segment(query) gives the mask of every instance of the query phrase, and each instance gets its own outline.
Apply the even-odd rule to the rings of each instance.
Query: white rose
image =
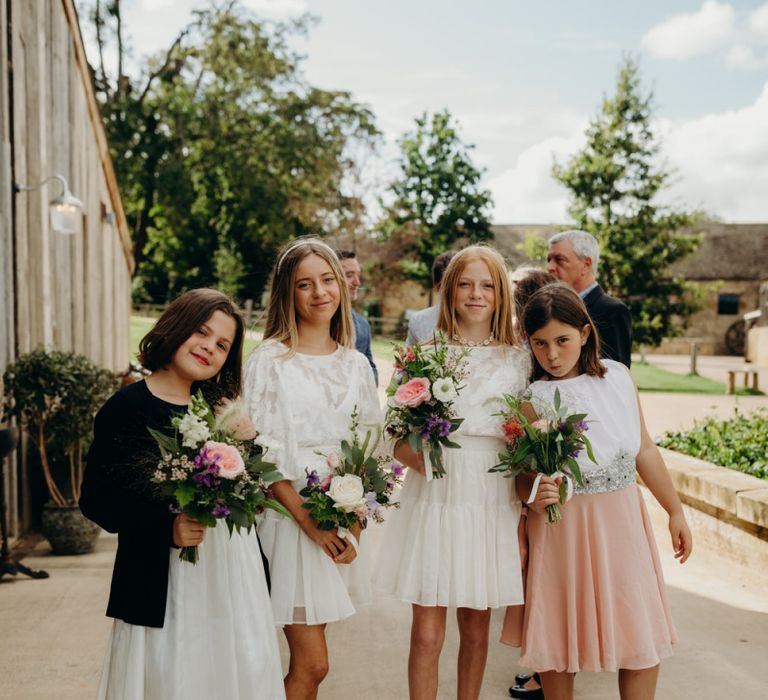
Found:
[[[361,505],[365,503],[363,483],[359,476],[351,474],[347,474],[342,476],[333,476],[328,492],[328,494],[334,502],[336,509],[345,512],[352,512]]]
[[[435,381],[432,385],[432,395],[438,400],[445,403],[450,402],[456,399],[458,395],[454,382],[451,378],[442,378]]]

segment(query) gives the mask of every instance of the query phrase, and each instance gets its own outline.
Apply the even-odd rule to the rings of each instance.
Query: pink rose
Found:
[[[235,447],[224,443],[212,441],[207,441],[204,445],[203,450],[205,458],[209,461],[215,463],[219,470],[218,476],[228,479],[234,479],[246,469],[241,455]]]
[[[331,453],[326,456],[326,463],[329,468],[333,470],[339,467],[340,463],[340,459],[337,453]]]
[[[551,432],[554,428],[552,421],[544,419],[538,419],[531,424],[531,427],[542,432]]]
[[[328,475],[324,477],[324,478],[320,484],[321,491],[327,492],[330,486],[333,476],[334,475],[329,473]]]
[[[418,377],[410,380],[396,390],[394,397],[398,405],[405,407],[415,408],[431,398],[430,385],[429,381],[425,378]]]

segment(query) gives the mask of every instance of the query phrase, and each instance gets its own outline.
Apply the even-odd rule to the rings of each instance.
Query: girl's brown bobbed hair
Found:
[[[236,326],[235,336],[224,365],[216,376],[204,382],[196,382],[192,388],[192,392],[202,389],[206,399],[215,403],[224,398],[234,399],[240,394],[242,383],[242,354],[245,329],[244,320],[234,302],[226,294],[214,289],[200,288],[185,292],[169,304],[152,329],[140,340],[138,360],[148,370],[155,371],[169,365],[178,348],[207,322],[215,311],[220,311],[234,319]]]
[[[582,299],[573,289],[560,282],[555,282],[544,286],[533,294],[524,307],[522,317],[522,325],[529,339],[553,319],[581,331],[585,326],[589,326],[590,332],[582,349],[579,360],[579,373],[603,378],[607,368],[600,360],[600,342],[598,333]],[[549,376],[536,359],[532,350],[532,379],[534,380]]]

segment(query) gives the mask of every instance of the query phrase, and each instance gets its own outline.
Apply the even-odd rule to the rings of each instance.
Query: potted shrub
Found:
[[[112,372],[98,367],[84,356],[69,352],[39,349],[21,356],[7,368],[3,376],[5,388],[3,406],[6,416],[15,416],[37,449],[50,500],[45,506],[42,517],[43,532],[56,554],[77,554],[92,551],[100,529],[82,515],[77,505],[83,476],[85,453],[92,437],[92,423],[96,411],[117,386],[117,379]]]

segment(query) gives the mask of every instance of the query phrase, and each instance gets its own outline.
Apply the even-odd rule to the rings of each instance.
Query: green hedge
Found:
[[[762,409],[747,416],[737,413],[733,418],[726,420],[711,418],[696,423],[692,429],[684,432],[668,432],[657,441],[660,446],[764,479],[768,479],[768,410]]]

